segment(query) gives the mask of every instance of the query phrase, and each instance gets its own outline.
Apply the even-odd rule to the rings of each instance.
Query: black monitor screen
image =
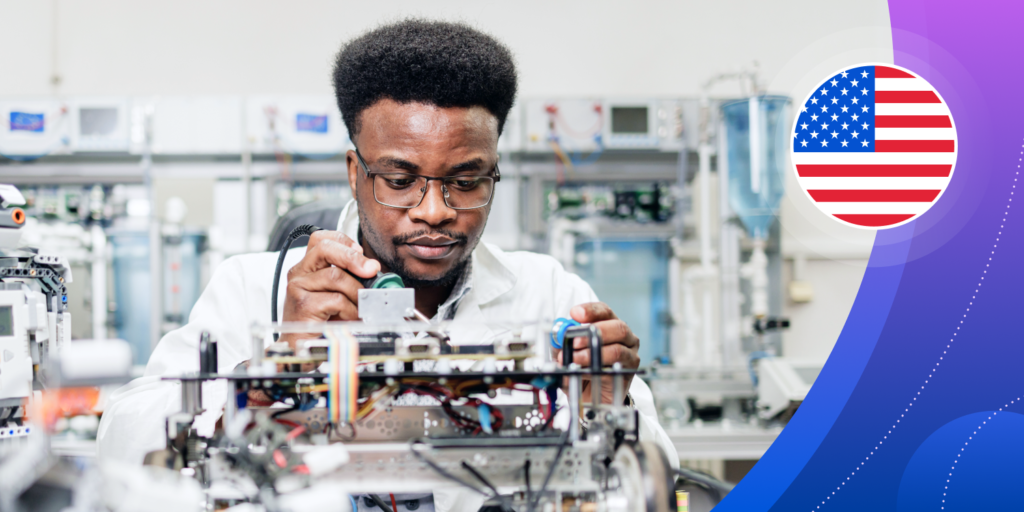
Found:
[[[648,134],[648,107],[612,107],[611,112],[611,130],[613,134]]]

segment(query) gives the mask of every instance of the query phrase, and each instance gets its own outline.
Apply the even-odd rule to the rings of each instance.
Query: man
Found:
[[[306,249],[293,249],[286,260],[287,276],[279,306],[284,321],[357,320],[357,292],[362,286],[358,278],[373,278],[378,271],[398,273],[415,291],[416,309],[430,317],[474,324],[503,320],[568,317],[598,326],[603,336],[602,361],[637,368],[639,340],[579,277],[566,272],[552,257],[524,252],[507,253],[479,241],[487,220],[495,187],[501,186],[496,143],[515,97],[518,78],[510,51],[492,38],[462,24],[408,20],[380,27],[346,44],[338,55],[333,77],[339,106],[356,150],[347,152],[347,175],[354,199],[341,214],[336,230],[314,232]],[[112,395],[98,433],[101,455],[139,462],[146,452],[164,447],[164,417],[180,409],[178,386],[159,378],[198,370],[197,345],[201,331],[210,331],[219,342],[219,371],[228,372],[251,357],[250,325],[269,322],[270,297],[276,254],[266,253],[237,256],[222,263],[193,309],[188,325],[166,335],[154,351],[144,376]],[[628,400],[640,411],[642,438],[658,442],[676,465],[677,454],[657,421],[650,389],[639,379],[630,379]],[[210,434],[223,406],[226,389],[210,383],[205,389],[207,410],[193,425],[203,434]],[[573,361],[586,367],[590,352],[577,349]],[[611,401],[610,383],[599,391],[606,402]],[[481,330],[473,341],[486,341],[489,333]],[[284,335],[283,341],[294,342],[297,335]],[[452,507],[438,501],[438,510]],[[587,385],[585,399],[594,391]]]

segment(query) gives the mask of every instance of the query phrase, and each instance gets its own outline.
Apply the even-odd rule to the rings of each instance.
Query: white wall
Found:
[[[505,41],[514,50],[522,73],[521,89],[524,96],[631,95],[697,95],[700,84],[713,74],[758,62],[767,81],[786,87],[828,53],[874,45],[891,46],[888,34],[838,33],[857,28],[881,28],[888,32],[888,14],[885,1],[833,4],[805,0],[788,2],[734,1],[550,1],[483,2],[462,0],[369,2],[249,0],[179,0],[158,2],[129,0],[0,0],[0,49],[0,95],[53,93],[49,80],[54,71],[63,78],[58,92],[69,94],[330,93],[329,68],[341,42],[381,22],[408,15],[468,21]]]
[[[820,79],[843,66],[870,61],[893,62],[886,1],[855,2],[673,1],[635,0],[630,2],[526,0],[511,2],[486,2],[461,0],[368,2],[251,0],[178,0],[161,2],[129,0],[0,0],[0,96],[115,94],[330,94],[330,63],[341,42],[381,22],[412,15],[468,21],[505,41],[516,54],[521,74],[521,96],[696,96],[707,77],[759,63],[760,74],[769,91],[789,95],[799,102]],[[782,211],[784,252],[809,257],[807,277],[819,293],[814,302],[786,308],[795,326],[786,338],[786,353],[826,354],[835,341],[860,282],[874,233],[841,226],[819,213],[790,179]],[[736,87],[724,86],[715,90],[716,95],[738,94]]]

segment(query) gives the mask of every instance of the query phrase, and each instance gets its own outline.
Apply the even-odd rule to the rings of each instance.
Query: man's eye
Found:
[[[458,189],[463,190],[470,190],[477,187],[480,183],[480,179],[476,178],[465,178],[463,179],[456,179],[452,181],[452,186]]]
[[[394,188],[404,188],[412,185],[416,180],[405,177],[392,177],[390,178],[384,178],[388,185]]]

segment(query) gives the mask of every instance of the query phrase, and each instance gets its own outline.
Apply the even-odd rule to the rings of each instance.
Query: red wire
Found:
[[[554,115],[555,120],[558,122],[563,130],[570,135],[577,138],[582,138],[595,135],[600,132],[602,125],[602,115],[600,111],[597,111],[598,118],[594,125],[588,130],[585,131],[590,133],[583,134],[584,132],[574,130],[561,114],[561,112],[556,111]]]
[[[392,506],[392,509],[394,512],[398,512],[396,501],[394,494],[390,494],[390,498]]]
[[[287,434],[285,440],[290,441],[294,439],[306,431],[306,428],[303,426],[299,426],[295,428]]]
[[[287,460],[283,454],[280,450],[275,450],[273,453],[273,460],[279,467],[283,468],[287,466]]]
[[[541,409],[539,388],[534,388],[533,391],[534,398],[534,402],[538,405],[538,409]],[[541,412],[542,420],[546,420],[544,412]]]
[[[280,418],[275,418],[275,422],[294,428],[298,428],[302,425],[294,421]]]

